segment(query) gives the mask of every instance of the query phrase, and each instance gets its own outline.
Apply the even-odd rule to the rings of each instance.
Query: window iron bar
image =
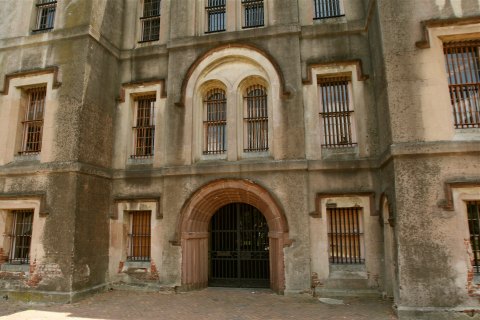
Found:
[[[23,122],[22,120],[23,132],[22,146],[19,154],[40,153],[42,144],[43,122],[46,94],[46,87],[38,87],[27,90],[28,98],[27,106],[25,111],[24,120]]]
[[[36,32],[47,31],[53,29],[56,9],[56,5],[57,1],[45,0],[38,0],[36,4],[37,10],[37,14],[36,29],[32,30],[32,32]]]
[[[136,126],[132,126],[133,133],[134,145],[133,149],[134,151],[130,158],[147,158],[154,155],[155,127],[155,106],[156,96],[145,96],[137,99],[136,102]]]
[[[363,249],[363,236],[362,225],[360,221],[361,213],[361,208],[328,208],[328,227],[329,249],[329,259],[331,264],[364,264]]]
[[[467,201],[467,207],[468,221],[470,237],[470,243],[473,257],[472,261],[472,265],[474,274],[479,275],[480,273],[480,201]]]
[[[264,5],[263,0],[242,0],[243,10],[243,28],[251,28],[264,26]]]
[[[340,17],[345,15],[342,6],[340,2],[342,0],[313,0],[314,4],[314,20],[329,18]]]
[[[226,19],[226,4],[225,0],[208,0],[207,5],[205,8],[207,15],[207,33],[211,33],[225,31]]]
[[[221,154],[226,152],[227,143],[226,99],[225,91],[216,88],[207,92],[206,97],[204,100],[205,115],[204,126],[204,154]]]
[[[13,216],[10,236],[10,244],[9,263],[14,264],[28,264],[30,259],[30,251],[32,231],[33,219],[33,210],[15,210],[12,212]]]
[[[244,98],[245,109],[244,118],[244,152],[252,152],[267,151],[269,150],[268,139],[268,120],[267,97],[267,93],[266,88],[260,85],[254,85],[247,88]]]
[[[130,233],[128,234],[129,240],[129,255],[127,256],[127,260],[132,261],[150,261],[151,257],[151,211],[131,211],[130,214]]]

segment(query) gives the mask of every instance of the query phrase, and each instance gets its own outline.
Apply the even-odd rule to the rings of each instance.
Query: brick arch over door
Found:
[[[177,227],[175,242],[182,246],[182,286],[188,289],[202,288],[208,286],[208,229],[211,218],[219,208],[231,203],[245,203],[256,207],[265,217],[269,228],[270,258],[270,286],[272,290],[281,293],[285,290],[285,273],[283,248],[291,243],[288,237],[288,226],[284,213],[270,193],[258,184],[247,180],[217,180],[207,184],[196,191],[183,207]]]

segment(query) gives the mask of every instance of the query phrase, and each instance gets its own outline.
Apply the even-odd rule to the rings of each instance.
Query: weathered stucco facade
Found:
[[[443,45],[449,41],[480,40],[480,0],[342,0],[342,16],[315,20],[314,0],[263,0],[264,26],[243,28],[243,4],[238,0],[225,1],[225,32],[208,32],[207,0],[161,0],[158,41],[141,41],[144,0],[58,0],[52,27],[37,33],[38,0],[2,3],[0,16],[0,292],[16,297],[68,301],[118,283],[162,289],[185,290],[209,286],[211,217],[222,207],[234,203],[247,203],[260,211],[268,223],[270,288],[280,293],[330,295],[353,294],[390,296],[401,319],[480,319],[480,289],[475,277],[466,202],[480,201],[480,113],[477,125],[455,129]],[[321,82],[336,76],[348,78],[352,145],[324,146]],[[357,226],[361,263],[349,265],[331,263],[331,214],[337,207],[360,210]],[[252,85],[264,87],[266,108],[265,149],[250,151],[243,145],[249,134],[244,118],[244,92]],[[205,152],[205,97],[214,87],[225,93],[226,121],[222,143],[226,150],[216,153]],[[25,153],[24,120],[31,87],[45,87],[41,150]],[[154,145],[150,155],[136,158],[134,130],[139,98],[147,96],[154,100]],[[129,261],[130,212],[150,212],[150,261]],[[12,263],[12,213],[19,209],[34,210],[27,265]]]

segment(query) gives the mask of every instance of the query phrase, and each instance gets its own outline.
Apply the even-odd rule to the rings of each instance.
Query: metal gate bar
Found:
[[[237,203],[233,203],[225,206],[218,210],[211,220],[210,261],[209,285],[214,286],[257,287],[269,287],[269,254],[268,227],[265,219],[261,212],[254,207],[247,204]]]

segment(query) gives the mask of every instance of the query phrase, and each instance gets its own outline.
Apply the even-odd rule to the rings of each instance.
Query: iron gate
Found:
[[[209,258],[210,267],[209,274],[209,286],[215,286],[244,287],[269,287],[269,250],[268,227],[265,218],[260,211],[251,205],[240,203],[233,203],[220,208],[214,215],[211,220],[210,227],[211,232]]]

